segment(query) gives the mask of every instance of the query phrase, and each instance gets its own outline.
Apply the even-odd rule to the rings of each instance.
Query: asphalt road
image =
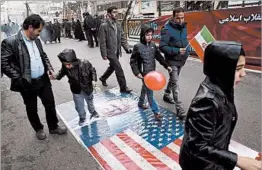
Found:
[[[21,96],[17,93],[9,91],[10,80],[5,77],[1,79],[1,170],[49,170],[84,170],[82,169],[95,170],[100,169],[99,165],[92,157],[75,139],[70,133],[64,136],[49,135],[46,123],[44,109],[39,99],[39,110],[39,114],[49,138],[44,141],[40,141],[35,138],[35,134],[27,119],[24,105]],[[233,135],[234,140],[251,148],[258,151],[261,149],[261,73],[247,72],[247,76],[244,81],[235,91],[235,100],[239,116],[239,119]],[[99,77],[107,69],[108,62],[101,59],[99,48],[95,48],[91,49],[87,47],[87,41],[79,42],[76,40],[62,39],[62,44],[48,44],[43,46],[55,70],[58,71],[61,66],[61,64],[56,55],[66,48],[73,48],[79,58],[89,59],[96,68]],[[200,83],[204,78],[202,71],[202,63],[192,60],[188,60],[181,72],[180,79],[180,96],[186,109],[187,109]],[[56,101],[56,105],[73,100],[66,77],[60,81],[52,81],[53,89]],[[126,76],[128,86],[138,93],[140,92],[141,84],[140,80],[134,77],[129,66],[129,55],[123,53],[123,57],[120,59]],[[173,106],[162,101],[163,91],[154,93],[160,105],[172,109]],[[109,89],[118,85],[114,74],[108,79]],[[165,69],[158,65],[156,69],[168,75]]]

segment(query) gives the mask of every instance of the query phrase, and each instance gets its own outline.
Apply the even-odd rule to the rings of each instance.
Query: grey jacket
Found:
[[[122,45],[126,52],[127,51],[129,50],[129,44],[127,43],[127,39],[125,38],[124,33],[122,29],[120,24],[117,22],[116,21],[117,29],[117,34],[116,36],[116,31],[114,25],[113,27],[112,21],[111,19],[107,19],[100,27],[99,31],[100,47],[101,54],[103,58],[106,57],[110,58],[115,57],[119,55],[121,56],[121,47]]]

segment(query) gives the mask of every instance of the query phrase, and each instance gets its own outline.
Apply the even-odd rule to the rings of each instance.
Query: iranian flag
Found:
[[[215,40],[215,39],[210,32],[206,26],[204,26],[198,34],[189,42],[192,48],[194,48],[195,51],[200,59],[203,61],[204,53],[204,51],[207,45],[210,43]]]

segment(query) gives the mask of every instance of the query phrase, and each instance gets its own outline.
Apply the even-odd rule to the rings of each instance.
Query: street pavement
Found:
[[[40,141],[35,138],[35,133],[28,122],[24,105],[20,94],[9,91],[10,82],[8,78],[3,77],[1,81],[1,167],[2,170],[64,170],[81,170],[85,169],[92,170],[96,170],[101,169],[99,165],[85,149],[77,141],[70,132],[66,136],[49,135],[46,123],[44,109],[40,100],[38,100],[40,118],[45,126],[45,130],[49,136],[45,141]],[[261,150],[261,73],[247,72],[247,75],[242,84],[239,85],[235,91],[235,101],[239,116],[238,122],[232,138],[236,141],[249,147],[257,151]],[[63,38],[61,44],[48,44],[43,46],[56,72],[60,69],[61,64],[57,56],[64,48],[71,48],[75,50],[78,57],[84,59],[89,59],[97,71],[98,77],[101,76],[108,66],[108,62],[101,59],[99,48],[88,48],[86,41],[80,42],[73,40]],[[180,77],[180,96],[186,110],[187,110],[191,101],[194,96],[199,85],[204,78],[202,70],[202,63],[190,58],[182,69]],[[52,81],[53,89],[56,105],[73,100],[66,77],[60,81]],[[141,81],[133,76],[129,63],[130,55],[124,54],[120,60],[126,76],[128,86],[139,94],[141,87]],[[155,93],[155,96],[160,105],[173,110],[173,106],[162,101],[163,90]],[[102,90],[112,88],[118,85],[114,73],[108,80],[109,87],[105,88],[101,87],[101,82],[98,83]],[[163,67],[158,64],[157,70],[164,73],[168,78],[167,72]],[[62,126],[63,124],[60,120]]]

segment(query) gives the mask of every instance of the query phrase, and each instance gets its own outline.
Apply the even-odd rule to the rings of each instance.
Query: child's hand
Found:
[[[48,71],[49,79],[52,80],[56,80],[56,79],[55,76],[56,78],[54,71],[50,70]]]
[[[97,85],[95,81],[92,81],[93,88],[94,87],[98,86]]]
[[[139,79],[143,79],[143,77],[140,72],[137,76]]]
[[[132,53],[132,49],[128,49],[126,52],[127,54],[131,54]]]
[[[168,73],[171,73],[172,72],[172,68],[169,66],[168,68],[167,66]]]

